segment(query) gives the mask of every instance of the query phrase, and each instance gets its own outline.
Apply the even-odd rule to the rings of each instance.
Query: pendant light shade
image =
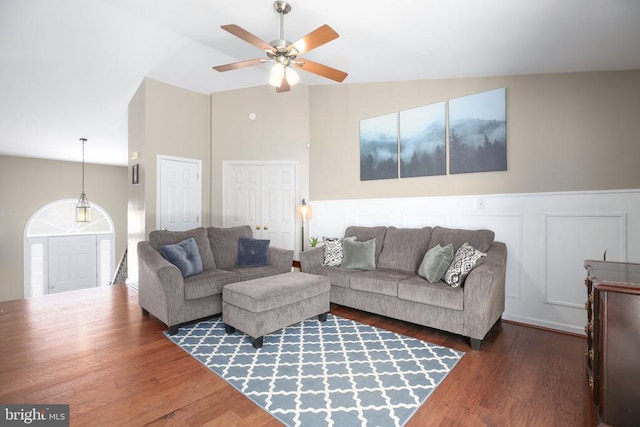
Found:
[[[84,138],[80,138],[82,145],[82,172],[81,193],[78,202],[76,206],[76,222],[90,222],[90,205],[86,196],[84,189],[84,145],[87,140]]]

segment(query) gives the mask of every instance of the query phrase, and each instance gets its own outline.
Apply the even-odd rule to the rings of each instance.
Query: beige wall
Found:
[[[148,181],[145,175],[146,167],[145,145],[146,137],[145,106],[145,85],[144,80],[129,103],[128,108],[128,146],[129,174],[133,164],[138,164],[139,185],[133,185],[128,181],[128,201],[127,208],[128,240],[127,267],[127,283],[137,283],[138,274],[137,243],[145,239],[145,196],[147,192]],[[148,190],[154,192],[155,195],[155,190]]]
[[[23,268],[23,240],[25,227],[29,219],[38,209],[51,202],[62,199],[79,197],[80,189],[81,167],[79,163],[4,156],[0,156],[0,270],[2,278],[0,282],[0,301],[12,300],[22,298],[24,289]],[[127,171],[125,167],[85,164],[85,191],[90,203],[98,204],[106,210],[113,220],[116,232],[116,263],[118,262],[126,243],[127,229],[126,193]],[[85,149],[90,150],[90,144]]]
[[[230,160],[273,161],[277,160],[298,161],[298,194],[302,197],[308,197],[308,178],[309,150],[307,146],[309,139],[309,88],[304,85],[297,85],[291,92],[277,94],[272,86],[264,86],[211,94],[211,115],[212,151],[211,155],[212,179],[211,189],[212,213],[211,219],[212,225],[222,225],[222,161]],[[249,120],[248,115],[252,112],[256,114],[256,120]]]
[[[208,96],[150,79],[145,79],[130,102],[128,111],[129,155],[129,165],[139,164],[139,182],[137,186],[129,185],[128,213],[131,230],[129,237],[129,278],[137,282],[137,260],[135,251],[138,241],[148,237],[148,233],[157,227],[156,167],[157,155],[173,156],[200,160],[202,164],[202,226],[208,226],[210,214],[210,116]],[[132,160],[135,151],[138,157]]]
[[[637,165],[640,154],[640,71],[600,72],[398,82],[315,86],[310,88],[310,195],[312,200],[406,197],[444,195],[489,194],[579,190],[624,189],[640,187],[640,169]],[[359,120],[489,90],[505,86],[507,97],[507,145],[508,171],[369,181],[359,181]]]

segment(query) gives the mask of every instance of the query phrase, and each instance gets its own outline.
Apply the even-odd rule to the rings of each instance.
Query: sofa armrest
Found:
[[[268,254],[269,258],[269,264],[276,267],[283,272],[290,272],[293,264],[293,250],[288,250],[276,247],[269,246]]]
[[[311,248],[307,250],[300,253],[301,271],[303,272],[310,273],[316,268],[322,266],[324,259],[324,247],[317,247],[315,248]]]
[[[505,286],[507,251],[506,245],[501,242],[493,242],[483,263],[471,271],[464,284],[464,306],[465,318],[464,335],[481,340],[501,316],[505,308]]]
[[[184,304],[184,279],[179,269],[162,257],[159,251],[153,248],[149,241],[140,241],[137,246],[138,260],[138,295],[139,305],[169,326],[174,325],[170,316]]]

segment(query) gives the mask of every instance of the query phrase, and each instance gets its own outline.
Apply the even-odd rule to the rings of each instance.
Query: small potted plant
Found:
[[[308,241],[309,245],[309,246],[314,248],[318,246],[319,242],[319,241],[318,237],[309,237]]]

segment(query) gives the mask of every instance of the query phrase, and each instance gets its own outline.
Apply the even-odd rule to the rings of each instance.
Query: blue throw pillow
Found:
[[[240,237],[238,241],[238,251],[237,255],[236,266],[241,267],[253,267],[266,266],[269,264],[268,251],[270,240],[264,240],[242,237]]]
[[[164,258],[179,269],[185,278],[203,272],[203,265],[199,250],[196,241],[192,236],[182,242],[175,244],[161,246],[159,249]]]

